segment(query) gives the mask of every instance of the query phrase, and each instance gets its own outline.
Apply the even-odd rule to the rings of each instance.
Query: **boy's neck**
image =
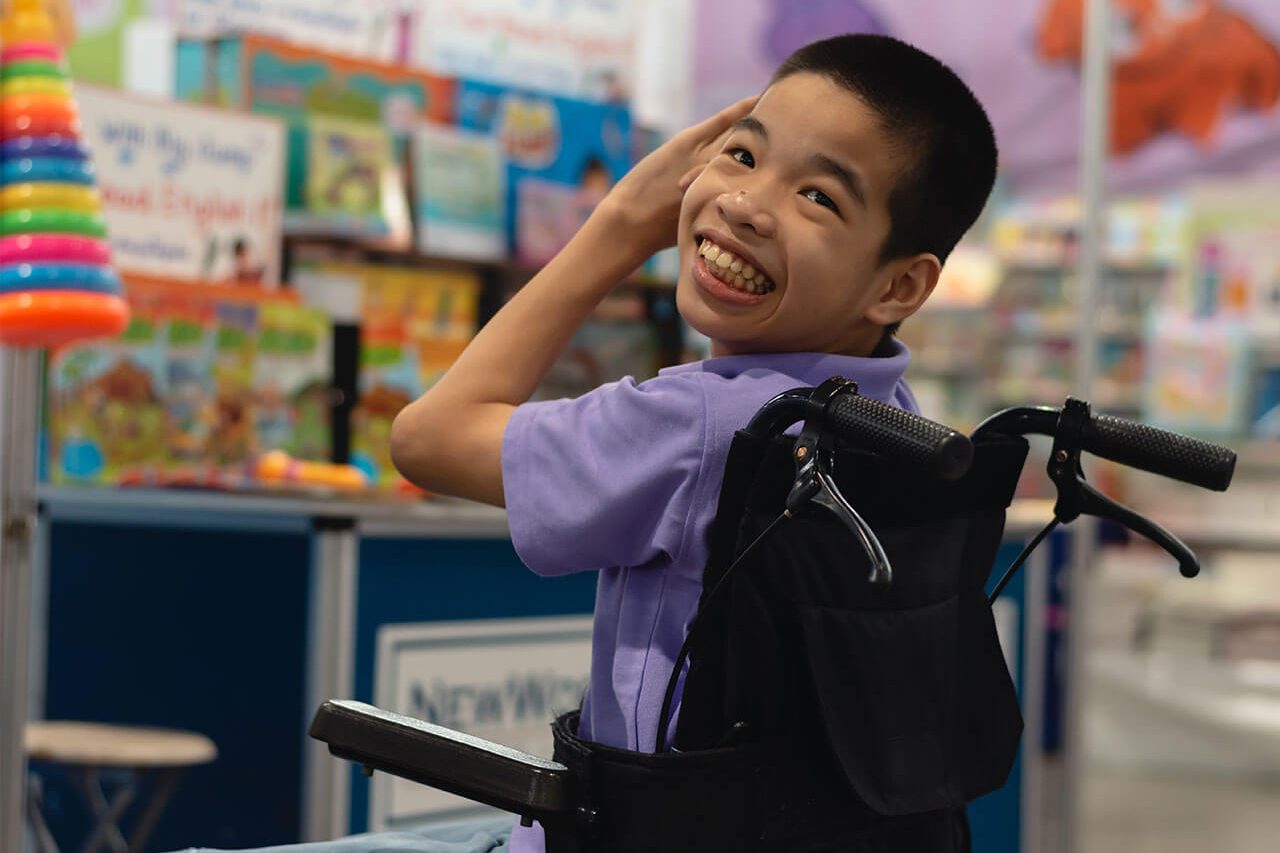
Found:
[[[807,350],[806,352],[869,358],[892,357],[896,350],[894,343],[895,338],[893,334],[886,332],[879,337],[872,345],[853,351],[844,350],[840,351]],[[756,355],[779,354],[779,351],[733,347],[713,340],[710,347],[710,356],[715,358],[742,355]]]
[[[765,355],[791,355],[802,352],[818,353],[816,355],[835,355],[855,357],[855,359],[890,359],[897,354],[897,349],[893,344],[893,334],[885,334],[869,352],[825,352],[821,350],[797,350],[793,353],[759,350],[738,350],[720,345],[717,341],[712,341],[710,352],[711,359],[725,359],[732,356]]]

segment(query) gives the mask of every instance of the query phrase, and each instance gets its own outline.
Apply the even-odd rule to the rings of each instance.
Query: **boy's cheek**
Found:
[[[682,198],[679,220],[679,236],[682,242],[691,236],[690,233],[694,220],[706,204],[715,197],[718,192],[716,188],[718,182],[713,175],[709,174],[709,170],[705,170],[689,185]]]

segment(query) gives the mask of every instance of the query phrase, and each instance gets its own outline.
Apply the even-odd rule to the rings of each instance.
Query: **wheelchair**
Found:
[[[970,848],[964,805],[1005,783],[1023,731],[1019,704],[996,633],[990,604],[1029,553],[1056,525],[1086,514],[1111,519],[1154,541],[1176,558],[1187,578],[1200,570],[1196,556],[1171,533],[1098,492],[1084,479],[1083,452],[1215,490],[1227,489],[1237,460],[1227,448],[1091,411],[1087,402],[1069,398],[1062,407],[1020,407],[994,414],[969,436],[858,394],[856,384],[835,376],[817,388],[796,388],[769,401],[733,439],[714,521],[700,602],[668,684],[653,752],[632,752],[579,739],[575,712],[554,721],[554,758],[542,758],[354,701],[328,701],[316,713],[309,734],[327,743],[332,755],[478,801],[542,823],[549,853],[734,850],[962,853]],[[988,594],[986,588],[1032,433],[1053,437],[1047,469],[1057,491],[1053,518]]]

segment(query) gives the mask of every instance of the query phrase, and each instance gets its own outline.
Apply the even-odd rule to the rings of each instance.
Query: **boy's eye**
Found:
[[[733,159],[749,168],[753,168],[755,164],[752,154],[744,148],[736,147],[729,150],[728,153]]]
[[[821,191],[816,189],[811,189],[804,192],[803,195],[810,200],[822,206],[827,207],[837,214],[839,213],[839,208],[831,198]]]

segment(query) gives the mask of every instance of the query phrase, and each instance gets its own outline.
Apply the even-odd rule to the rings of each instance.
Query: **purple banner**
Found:
[[[882,32],[919,46],[951,65],[970,85],[988,109],[1001,145],[1001,175],[1013,193],[1072,192],[1076,187],[1081,110],[1080,67],[1083,0],[973,0],[964,3],[919,0],[696,0],[694,51],[695,111],[702,116],[765,85],[774,67],[796,46],[842,32]],[[1113,0],[1113,79],[1111,188],[1123,191],[1166,191],[1192,175],[1280,173],[1280,2],[1274,0]]]

